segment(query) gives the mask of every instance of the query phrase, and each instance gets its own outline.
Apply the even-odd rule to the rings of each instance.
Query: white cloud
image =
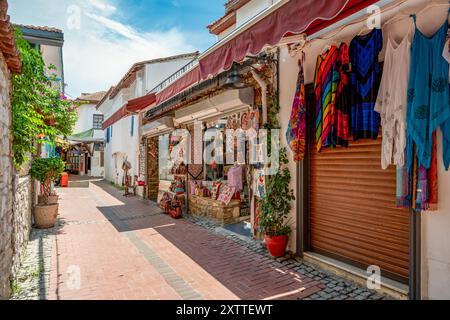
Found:
[[[77,97],[82,92],[91,92],[109,89],[110,85],[115,85],[135,62],[198,50],[187,40],[188,36],[176,29],[161,31],[153,31],[142,33],[136,30],[131,26],[119,21],[115,5],[110,1],[102,0],[65,0],[59,1],[57,7],[53,0],[38,0],[31,2],[27,0],[10,0],[11,14],[13,22],[40,25],[47,25],[62,28],[65,34],[64,53],[64,65],[65,81],[68,85],[67,92],[71,97]],[[67,8],[75,4],[79,6],[81,15],[80,29],[71,29],[67,27]]]
[[[92,6],[105,12],[106,13],[112,13],[116,11],[116,7],[113,5],[101,0],[88,0],[88,3]]]

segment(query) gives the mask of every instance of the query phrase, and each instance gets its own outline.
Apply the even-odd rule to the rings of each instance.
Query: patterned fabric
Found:
[[[339,49],[339,53],[337,63],[337,71],[339,75],[339,82],[337,87],[335,107],[334,126],[334,130],[333,135],[335,144],[348,147],[349,139],[350,135],[349,128],[350,115],[351,111],[349,99],[349,90],[348,92],[350,74],[349,72],[350,64],[349,49],[346,43],[342,43]]]
[[[228,186],[233,187],[238,191],[242,191],[243,189],[243,170],[242,166],[238,165],[231,167],[228,171],[227,175],[228,181]]]
[[[338,48],[333,46],[325,53],[318,56],[316,67],[315,79],[314,83],[316,100],[316,142],[317,150],[320,152],[323,147],[329,147],[332,143],[332,126],[333,122],[332,113],[334,109],[337,88],[335,71],[338,54]]]
[[[396,200],[396,204],[398,208],[410,208],[411,206],[411,201],[409,183],[409,176],[408,171],[406,166],[400,167],[399,165],[397,168],[397,183]]]
[[[432,152],[431,165],[428,171],[428,181],[429,195],[427,203],[427,207],[426,210],[431,211],[438,211],[438,188],[437,155],[437,139],[436,132],[434,132],[433,137],[433,143]]]
[[[379,63],[379,53],[381,52],[383,45],[382,31],[379,29],[373,29],[368,35],[354,37],[350,45],[350,60],[352,68],[352,77],[351,81],[352,89],[352,117],[351,125],[353,136],[355,141],[360,139],[367,138],[377,139],[379,132],[381,119],[380,114],[374,111],[375,102],[377,98],[378,90],[381,78],[381,67]]]
[[[298,162],[303,160],[305,156],[306,144],[306,107],[305,94],[304,71],[303,65],[304,61],[304,55],[299,61],[299,71],[297,84],[288,128],[286,134],[287,141],[294,155],[294,161]]]
[[[450,121],[449,84],[448,86],[449,63],[441,56],[445,45],[448,24],[447,19],[440,29],[431,37],[425,36],[416,26],[416,30],[412,47],[411,56],[411,66],[408,90],[407,123],[407,139],[415,144],[418,161],[419,165],[429,169],[431,165],[432,145],[432,135],[441,125],[444,135],[444,150],[448,150],[450,146],[447,133],[448,129],[447,126]],[[410,167],[413,160],[411,147],[412,143],[410,143],[410,148],[407,152],[407,161]],[[414,21],[417,19],[413,16]]]

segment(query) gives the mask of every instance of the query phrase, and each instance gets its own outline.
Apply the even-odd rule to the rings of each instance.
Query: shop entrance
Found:
[[[381,136],[376,140],[361,140],[357,142],[351,142],[348,148],[327,149],[317,153],[314,129],[310,124],[309,133],[309,153],[307,198],[308,226],[307,238],[309,243],[308,250],[351,264],[364,269],[371,265],[380,266],[383,276],[407,283],[409,274],[409,210],[396,208],[396,169],[393,165],[387,170],[381,170]],[[309,124],[314,123],[312,113],[309,118]],[[311,96],[307,101],[315,101]]]
[[[147,162],[147,181],[148,195],[148,199],[156,202],[158,200],[159,180],[159,158],[158,154],[159,150],[159,142],[158,137],[152,137],[147,139],[147,155],[148,153]]]

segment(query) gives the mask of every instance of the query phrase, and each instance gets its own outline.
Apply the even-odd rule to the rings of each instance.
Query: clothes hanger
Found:
[[[341,33],[342,31],[351,26],[354,26],[362,23],[367,21],[367,16],[365,16],[359,20],[349,24],[345,25],[342,26],[335,31],[335,32],[328,36],[324,37],[318,37],[313,40],[328,40],[335,37]],[[391,10],[402,5],[409,0],[403,0],[402,2],[385,9],[379,14],[381,14],[384,12]]]
[[[400,8],[400,15],[396,15],[388,20],[382,26],[386,26],[392,23],[394,23],[408,18],[408,19],[415,13],[409,13],[403,12]],[[445,6],[450,7],[450,3],[444,4],[446,3],[434,3],[436,4],[428,5],[415,14],[416,16],[419,15],[428,10],[435,7]],[[430,2],[433,3],[434,1]]]

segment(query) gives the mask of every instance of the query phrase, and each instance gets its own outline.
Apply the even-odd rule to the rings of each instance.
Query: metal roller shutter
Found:
[[[396,171],[394,167],[385,171],[381,169],[381,137],[377,140],[364,140],[357,142],[352,142],[348,148],[340,148],[333,150],[325,150],[318,154],[314,143],[310,142],[309,191],[309,213],[310,221],[309,228],[310,244],[311,250],[365,268],[370,265],[376,265],[380,267],[384,275],[404,282],[408,280],[409,257],[409,224],[408,211],[396,208],[395,198],[396,190]]]

